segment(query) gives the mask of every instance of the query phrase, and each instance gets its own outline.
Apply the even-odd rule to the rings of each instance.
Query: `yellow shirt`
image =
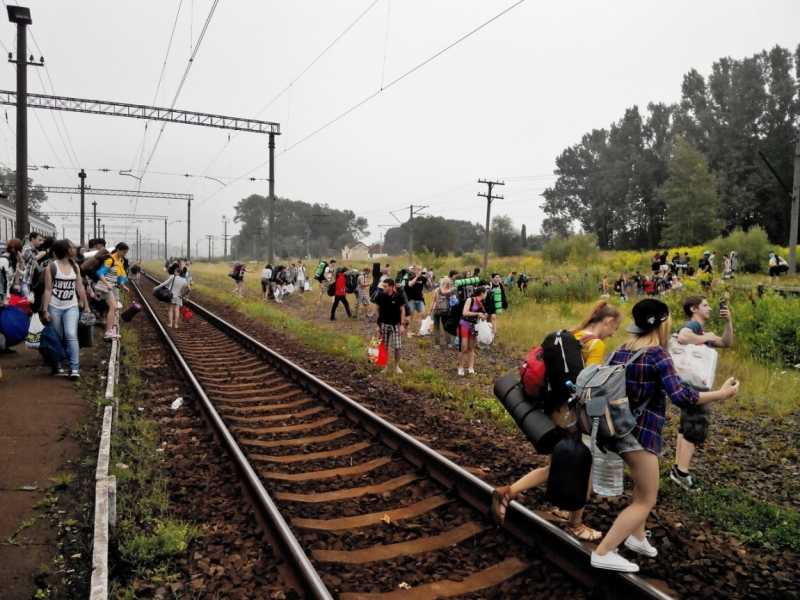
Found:
[[[594,364],[600,364],[604,363],[605,344],[600,338],[595,338],[589,340],[582,348],[582,356],[584,361],[584,365],[587,366]],[[585,335],[595,335],[590,332],[581,330],[574,333],[575,338],[580,342]]]

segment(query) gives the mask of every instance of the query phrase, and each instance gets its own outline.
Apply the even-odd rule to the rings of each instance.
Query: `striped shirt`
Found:
[[[628,398],[632,410],[637,411],[646,400],[651,400],[637,417],[637,424],[632,432],[644,449],[660,456],[662,444],[662,433],[666,410],[666,397],[680,408],[695,405],[699,399],[699,392],[683,385],[676,372],[671,358],[666,350],[659,346],[652,346],[626,368]],[[623,364],[635,353],[628,350],[623,346],[615,351],[610,360],[610,365]]]

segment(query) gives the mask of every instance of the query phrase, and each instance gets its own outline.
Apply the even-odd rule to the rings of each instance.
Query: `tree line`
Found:
[[[739,229],[763,228],[773,243],[788,243],[791,199],[759,155],[761,151],[783,182],[792,188],[794,145],[800,113],[797,82],[800,77],[800,44],[794,52],[778,46],[740,60],[725,57],[714,63],[707,78],[693,69],[684,76],[679,104],[649,103],[644,115],[637,106],[627,109],[620,120],[603,129],[595,129],[583,135],[580,142],[564,150],[556,159],[556,183],[543,193],[546,217],[541,234],[567,236],[577,222],[583,231],[595,234],[601,249],[635,249],[698,244]]]

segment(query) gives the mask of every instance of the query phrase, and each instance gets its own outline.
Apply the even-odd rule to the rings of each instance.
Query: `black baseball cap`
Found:
[[[669,309],[667,305],[659,300],[651,299],[644,299],[636,304],[632,310],[632,315],[635,322],[626,328],[627,333],[642,334],[648,333],[660,326],[665,321],[669,318]]]

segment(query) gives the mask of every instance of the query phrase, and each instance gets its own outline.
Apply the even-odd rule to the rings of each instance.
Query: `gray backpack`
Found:
[[[627,398],[626,369],[628,365],[646,352],[647,347],[633,354],[624,364],[610,365],[611,356],[601,365],[594,364],[587,367],[578,375],[575,387],[575,398],[570,407],[570,412],[576,414],[578,429],[584,434],[591,436],[591,445],[593,453],[597,436],[603,439],[622,438],[634,429],[637,417],[650,400],[642,404],[636,412],[632,411]]]

